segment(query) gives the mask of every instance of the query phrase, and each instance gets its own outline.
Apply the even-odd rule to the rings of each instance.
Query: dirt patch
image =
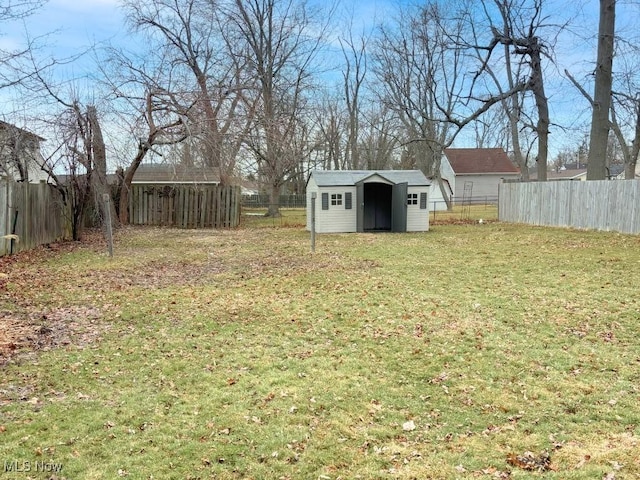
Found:
[[[35,352],[72,344],[78,347],[83,347],[96,341],[107,328],[101,320],[102,314],[97,308],[89,307],[64,307],[45,311],[20,314],[14,312],[0,311],[0,366],[19,359],[33,355]]]

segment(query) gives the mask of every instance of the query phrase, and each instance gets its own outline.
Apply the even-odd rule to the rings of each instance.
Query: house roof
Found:
[[[309,178],[313,177],[318,186],[351,186],[374,175],[378,175],[384,178],[393,184],[406,183],[410,186],[427,186],[431,184],[422,171],[418,170],[317,170],[312,171]]]
[[[519,174],[520,170],[512,162],[502,148],[446,148],[444,152],[455,174]]]
[[[0,131],[14,131],[20,133],[20,134],[30,138],[35,139],[39,141],[45,141],[45,139],[33,133],[28,131],[9,123],[0,120]]]
[[[587,175],[587,168],[566,168],[566,169],[558,171],[553,170],[548,172],[547,176],[548,180],[577,180]],[[607,175],[608,178],[615,178],[624,173],[624,165],[614,164],[607,167],[608,172]],[[533,179],[537,178],[537,172],[531,175],[532,180]]]
[[[581,169],[569,169],[558,171],[551,171],[547,172],[547,180],[572,180],[579,179],[587,173],[587,168]],[[531,176],[532,180],[537,178],[537,172]]]
[[[625,166],[620,164],[613,164],[608,167],[608,176],[611,178],[616,177],[621,174],[623,174],[625,170]]]
[[[188,167],[183,165],[161,164],[141,164],[135,172],[132,183],[160,183],[164,184],[171,183],[194,183],[198,184],[211,183],[216,184],[220,182],[219,176],[216,170],[212,168],[202,167]]]

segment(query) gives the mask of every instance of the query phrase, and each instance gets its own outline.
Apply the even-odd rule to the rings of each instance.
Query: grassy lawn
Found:
[[[308,233],[301,228],[244,228],[232,231],[184,231],[164,229],[124,229],[117,233],[115,259],[108,259],[101,241],[55,246],[1,260],[0,271],[0,399],[0,479],[75,479],[445,479],[466,478],[640,479],[640,295],[640,236],[477,223],[434,225],[430,233],[318,235],[315,254],[310,253]],[[62,466],[61,473],[41,472]]]

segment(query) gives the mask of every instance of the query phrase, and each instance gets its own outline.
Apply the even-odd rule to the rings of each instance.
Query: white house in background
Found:
[[[470,195],[475,198],[482,197],[491,200],[497,200],[499,184],[508,180],[514,181],[521,178],[520,169],[515,166],[502,148],[446,148],[442,161],[442,177],[448,180],[454,193],[454,201],[461,201],[465,194],[465,184],[470,190]]]
[[[447,210],[447,203],[444,198],[439,184],[438,183],[437,179],[430,177],[429,179],[431,183],[429,194],[429,202],[428,209],[431,211],[440,211]],[[448,198],[452,198],[454,193],[450,183],[446,178],[442,178],[443,187]],[[451,178],[451,175],[447,176]]]
[[[0,179],[7,179],[11,181],[35,183],[44,182],[48,181],[49,175],[45,172],[41,168],[44,163],[44,159],[40,151],[40,143],[45,140],[37,135],[6,122],[0,121]]]
[[[307,230],[311,230],[312,202],[315,195],[315,231],[319,233],[364,232],[388,231],[393,232],[420,232],[429,230],[429,221],[428,196],[431,183],[420,170],[381,170],[337,171],[312,171],[306,184],[307,220]]]

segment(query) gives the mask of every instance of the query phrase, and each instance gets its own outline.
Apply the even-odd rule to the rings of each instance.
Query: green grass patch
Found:
[[[287,227],[304,227],[306,224],[306,208],[280,208],[281,217],[270,217],[266,216],[267,208],[243,208],[241,214],[241,226],[245,228],[264,228]]]
[[[93,243],[23,254],[2,266],[0,308],[6,340],[0,346],[5,360],[0,385],[0,468],[31,467],[31,472],[4,472],[6,478],[50,478],[52,473],[35,471],[36,465],[63,465],[57,478],[304,479],[517,478],[580,479],[640,477],[640,346],[637,341],[640,304],[634,279],[640,277],[640,237],[478,222],[433,226],[429,233],[318,235],[314,255],[304,228],[244,228],[232,231],[196,231],[144,228],[118,231],[114,259],[106,257],[102,243]],[[519,458],[547,458],[551,461],[528,464]],[[12,328],[25,334],[9,338]]]

